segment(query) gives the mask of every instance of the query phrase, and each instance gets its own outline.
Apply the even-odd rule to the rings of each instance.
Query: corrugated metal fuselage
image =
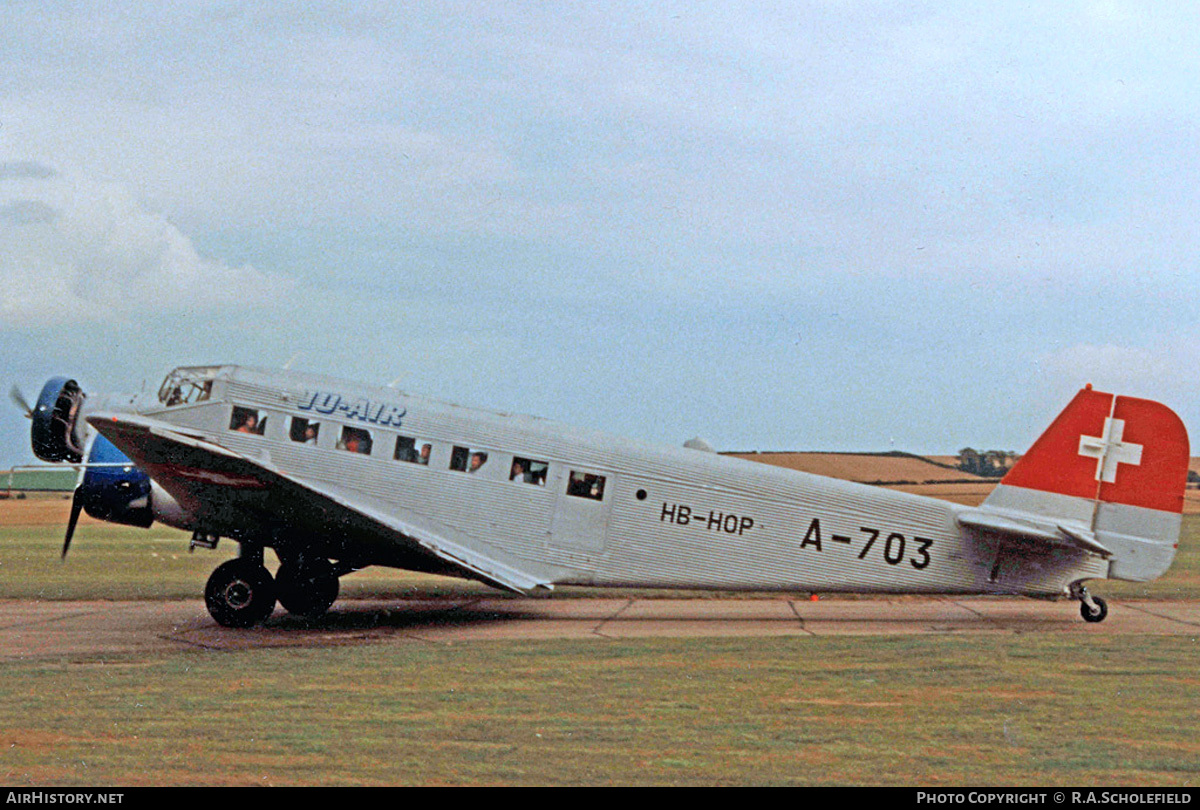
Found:
[[[241,454],[264,459],[285,474],[337,492],[376,511],[398,514],[434,532],[443,531],[481,552],[557,584],[780,591],[1064,594],[1072,581],[1106,576],[1106,563],[1084,552],[1026,556],[958,527],[954,503],[777,468],[697,450],[649,444],[529,417],[481,411],[324,377],[229,366],[217,374],[210,399],[194,405],[142,407],[143,413],[198,433]],[[432,445],[428,465],[397,460],[395,448],[401,436]],[[571,473],[603,478],[603,498],[577,497],[568,487]],[[370,455],[339,449],[339,436],[345,427],[370,431]],[[547,464],[543,484],[510,479],[515,458]],[[256,410],[264,423],[261,435],[235,431],[231,415],[236,407]],[[455,446],[486,454],[487,460],[475,473],[450,469]],[[321,424],[315,445],[300,441],[292,425],[293,417]],[[387,548],[374,548],[363,554],[370,563],[395,564]]]

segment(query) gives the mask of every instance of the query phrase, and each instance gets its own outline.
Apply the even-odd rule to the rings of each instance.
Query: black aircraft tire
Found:
[[[1081,602],[1081,615],[1084,620],[1091,623],[1098,623],[1103,621],[1108,615],[1108,609],[1106,601],[1099,597],[1091,597],[1096,606],[1096,610],[1090,609],[1086,602]]]
[[[273,612],[276,602],[275,584],[268,570],[259,564],[248,562],[242,559],[234,559],[222,564],[211,575],[205,588],[205,602],[210,615],[222,626],[234,628],[248,628],[265,621]]]
[[[278,570],[276,577],[277,594],[280,604],[290,613],[308,618],[316,618],[324,614],[334,603],[339,595],[340,582],[327,561],[321,560],[302,567],[294,563],[284,562]]]

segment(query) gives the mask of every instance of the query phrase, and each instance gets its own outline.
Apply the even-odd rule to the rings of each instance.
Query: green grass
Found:
[[[215,551],[200,549],[188,553],[190,534],[156,526],[146,530],[108,524],[82,526],[74,537],[67,559],[60,559],[64,527],[0,527],[0,599],[78,600],[82,599],[131,600],[192,599],[201,598],[208,576],[220,563],[237,555],[238,545],[232,540],[222,540]],[[405,598],[497,594],[501,593],[480,583],[381,568],[369,568],[342,578],[343,597]],[[272,570],[278,565],[273,553],[268,552],[266,562]]]
[[[591,640],[433,643],[411,640],[322,649],[199,650],[0,663],[0,785],[81,785],[667,784],[696,785],[1193,785],[1200,781],[1200,683],[1197,638],[1034,633],[1008,636]],[[0,598],[197,599],[212,568],[235,551],[233,543],[188,555],[185,534],[101,526],[81,528],[66,564],[60,563],[61,529],[0,529]],[[1200,519],[1188,517],[1179,558],[1169,575],[1148,585],[1097,583],[1095,591],[1132,598],[1200,598]],[[370,569],[344,579],[346,595],[397,598],[497,593],[483,585]]]
[[[104,524],[83,526],[77,531],[67,561],[60,561],[63,531],[60,527],[0,527],[0,598],[47,599],[189,599],[199,597],[213,568],[236,554],[237,544],[225,539],[215,552],[201,549],[189,554],[187,533],[156,526],[147,530]],[[1162,578],[1146,584],[1096,580],[1090,587],[1096,594],[1128,599],[1200,600],[1200,515],[1187,515],[1184,519],[1180,548],[1173,566]],[[496,595],[500,593],[479,583],[372,567],[342,578],[342,596],[393,599],[473,595]],[[570,588],[560,591],[564,596],[597,596],[613,592]],[[624,594],[682,596],[680,592],[620,591]],[[721,596],[686,592],[686,596]],[[274,558],[268,554],[268,566],[274,568]]]
[[[189,652],[114,660],[0,664],[0,783],[11,785],[373,785],[377,784],[632,785],[1190,785],[1200,781],[1196,639],[1034,635],[1016,637],[845,639],[745,639],[524,642],[486,642],[446,645],[417,642],[333,649]]]

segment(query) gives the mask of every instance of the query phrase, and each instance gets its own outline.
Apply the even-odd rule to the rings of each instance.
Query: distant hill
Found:
[[[721,453],[728,456],[824,476],[887,487],[967,504],[980,504],[999,480],[977,476],[955,469],[956,456],[925,456],[901,452],[874,453],[781,451]],[[0,470],[0,498],[11,493],[28,492],[71,493],[77,481],[77,471],[67,468]],[[1200,489],[1188,489],[1185,512],[1200,512]],[[1192,457],[1189,468],[1200,473],[1200,457]]]
[[[829,452],[733,452],[723,454],[734,457],[825,476],[865,483],[889,486],[923,484],[968,483],[972,484],[995,483],[995,479],[988,479],[958,470],[952,465],[941,460],[954,457],[938,457],[937,461],[925,457],[903,452],[871,453]]]
[[[902,491],[938,498],[968,505],[980,505],[1000,480],[977,476],[955,469],[956,456],[920,456],[903,452],[872,453],[784,452],[769,451],[765,452],[731,452],[722,454],[739,458],[860,483],[878,485]],[[1200,489],[1189,488],[1185,495],[1184,512],[1188,514],[1200,513]],[[1190,469],[1200,472],[1200,457],[1191,457]]]

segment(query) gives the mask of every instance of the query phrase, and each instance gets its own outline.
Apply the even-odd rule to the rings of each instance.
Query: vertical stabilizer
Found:
[[[1169,567],[1177,548],[1190,453],[1187,431],[1176,413],[1158,402],[1097,392],[1088,387],[1078,394],[1006,476],[984,504],[985,508],[1049,518],[1090,529],[1097,543],[1111,551],[1110,577],[1141,581],[1158,577]]]

